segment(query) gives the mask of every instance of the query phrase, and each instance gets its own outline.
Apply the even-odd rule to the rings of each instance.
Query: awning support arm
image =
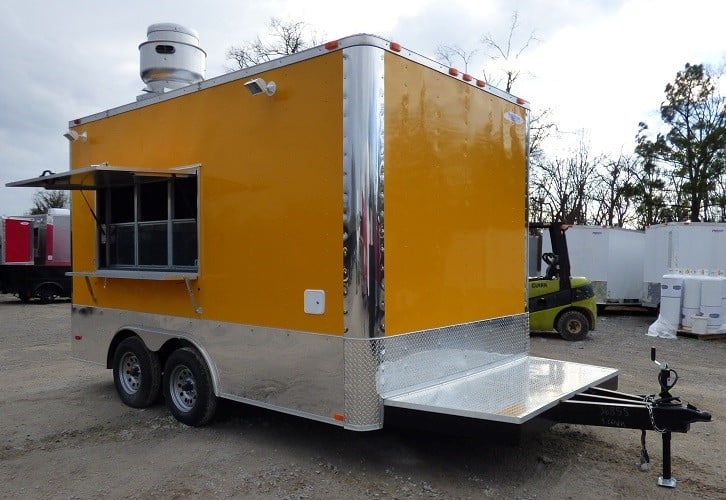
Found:
[[[199,314],[203,314],[203,309],[199,304],[192,286],[190,278],[184,277],[183,279],[186,287],[189,298],[195,313]]]
[[[85,276],[85,281],[84,279],[88,292],[92,299],[94,304],[97,304],[97,299],[93,290],[90,280],[89,276]]]

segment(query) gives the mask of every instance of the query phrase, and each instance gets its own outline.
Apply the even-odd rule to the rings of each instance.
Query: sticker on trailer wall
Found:
[[[521,116],[513,112],[509,111],[508,111],[503,114],[505,115],[504,116],[505,120],[509,121],[518,125],[523,124],[524,120]]]

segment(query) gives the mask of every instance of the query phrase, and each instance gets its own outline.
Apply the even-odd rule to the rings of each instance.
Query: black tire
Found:
[[[39,298],[41,303],[46,304],[52,303],[59,295],[59,291],[55,286],[48,284],[42,286],[36,293]]]
[[[142,340],[138,337],[133,336],[122,340],[115,350],[113,362],[113,376],[116,389],[123,403],[133,408],[145,408],[153,404],[159,397],[161,390],[161,367],[157,353],[148,350]]]
[[[206,424],[213,418],[217,404],[217,399],[214,394],[211,374],[205,362],[199,353],[191,348],[186,347],[178,349],[171,354],[165,364],[164,371],[163,388],[166,404],[170,411],[177,420],[189,426],[202,426]]]
[[[587,336],[589,329],[589,323],[587,318],[583,313],[573,310],[565,311],[559,318],[557,322],[557,330],[561,337],[569,341],[577,341],[582,340]]]

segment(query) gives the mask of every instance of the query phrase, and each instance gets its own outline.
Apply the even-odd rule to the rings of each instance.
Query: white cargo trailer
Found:
[[[620,304],[639,305],[641,301],[642,278],[645,252],[645,233],[641,231],[610,227],[575,225],[569,228],[567,232],[568,247],[572,276],[587,276],[592,282],[598,306]],[[544,254],[551,251],[549,241],[545,238],[542,244]]]
[[[717,275],[726,273],[726,224],[680,222],[649,226],[645,231],[645,257],[643,271],[642,304],[648,307],[658,307],[660,303],[660,288],[662,276],[673,273],[708,275]]]

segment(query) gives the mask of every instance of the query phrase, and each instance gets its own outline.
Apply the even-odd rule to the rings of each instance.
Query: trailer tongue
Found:
[[[641,466],[647,466],[649,459],[645,443],[646,430],[652,430],[662,435],[663,457],[663,473],[658,480],[658,485],[672,488],[676,486],[676,481],[671,474],[671,432],[687,433],[692,422],[711,422],[711,414],[681,400],[671,395],[670,391],[675,385],[678,379],[677,373],[666,364],[656,361],[656,349],[651,347],[651,360],[661,367],[658,376],[660,391],[658,395],[632,395],[600,388],[591,388],[562,402],[554,408],[550,417],[559,422],[588,425],[637,429],[641,429]]]

